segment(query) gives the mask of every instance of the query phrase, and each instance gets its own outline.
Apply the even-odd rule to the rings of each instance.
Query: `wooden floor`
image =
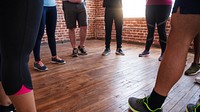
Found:
[[[33,69],[33,63],[34,61],[33,56],[31,53],[30,64],[30,69],[32,77],[37,108],[38,112],[129,112],[127,102],[128,98],[132,96],[141,98],[145,96],[150,94],[155,83],[156,74],[160,63],[158,59],[160,53],[160,49],[151,47],[151,55],[148,57],[139,58],[138,54],[143,51],[144,45],[139,45],[129,44],[123,43],[123,49],[126,55],[124,56],[119,56],[115,55],[115,49],[116,43],[112,41],[111,48],[111,54],[107,56],[101,56],[101,54],[104,49],[104,41],[100,40],[87,40],[86,45],[88,52],[88,56],[80,56],[76,58],[72,58],[70,55],[72,50],[69,42],[61,44],[57,44],[57,54],[68,62],[64,65],[51,64],[50,59],[51,55],[49,50],[48,45],[43,45],[41,49],[41,57],[46,66],[50,69],[46,72],[38,72]],[[184,112],[187,103],[195,103],[197,100],[200,93],[200,86],[194,83],[195,76],[188,77],[183,75],[179,81],[172,89],[170,93],[163,106],[164,112]],[[188,54],[188,57],[186,69],[188,68],[193,58],[193,54]]]

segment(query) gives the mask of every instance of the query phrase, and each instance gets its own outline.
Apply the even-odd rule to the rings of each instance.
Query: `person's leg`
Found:
[[[199,61],[200,53],[200,38],[199,34],[197,35],[196,35],[193,42],[194,44],[194,58],[192,63],[188,69],[186,70],[184,74],[190,76],[192,76],[198,74],[200,71],[200,65]]]
[[[110,54],[110,50],[111,36],[112,31],[113,19],[113,15],[114,17],[113,13],[113,9],[111,8],[105,8],[104,20],[105,26],[105,49],[102,54],[102,56],[105,56]]]
[[[9,1],[1,1],[0,4],[0,14],[5,16],[0,17],[0,44],[2,63],[1,61],[2,67],[2,84],[6,94],[7,94],[16,108],[17,111],[22,112],[36,112],[36,108],[35,104],[31,79],[28,67],[29,54],[30,54],[34,46],[36,38],[39,28],[39,23],[41,19],[42,5],[43,1],[39,0],[22,0],[20,1],[12,1],[12,4],[9,3]],[[23,85],[24,86],[29,90],[29,92],[18,95],[16,95],[16,93],[21,92],[20,89]],[[23,105],[26,104],[26,106]],[[6,7],[11,7],[9,8]]]
[[[39,31],[37,37],[35,45],[33,49],[34,58],[35,60],[34,65],[34,69],[38,71],[47,71],[48,69],[43,63],[41,60],[40,55],[40,53],[41,41],[44,34],[44,32],[46,21],[46,16],[47,8],[45,7],[43,7],[42,17],[40,23]]]
[[[104,14],[105,20],[104,18],[105,24],[105,46],[106,44],[105,48],[107,49],[110,49],[111,37],[112,30],[113,20],[113,10],[110,8],[105,8],[105,16]]]
[[[158,109],[161,107],[164,102],[164,101],[170,90],[173,86],[180,78],[183,72],[187,55],[188,50],[190,45],[196,34],[200,32],[200,20],[199,22],[200,16],[198,15],[190,15],[174,14],[172,15],[171,24],[171,30],[170,32],[166,50],[164,54],[163,59],[160,65],[156,82],[154,89],[150,96],[151,97],[148,97],[144,100],[142,100],[143,103],[146,102],[146,107],[141,106],[142,102],[141,104],[136,102],[137,98],[130,98],[129,100],[129,104],[131,108],[137,109],[139,104],[140,106],[139,110],[140,109],[143,109],[148,110],[145,108],[148,107],[152,109],[154,109],[153,110],[157,108]],[[190,23],[187,22],[190,21]]]
[[[146,20],[148,33],[147,35],[145,49],[140,55],[139,53],[139,57],[141,57],[145,56],[149,54],[149,51],[154,39],[155,25],[155,21],[156,23],[155,18],[155,12],[154,14],[155,10],[155,7],[153,6],[146,6]]]
[[[195,37],[194,42],[194,59],[193,63],[198,64],[200,63],[199,61],[200,57],[200,34],[199,34]]]
[[[43,7],[42,17],[40,23],[39,31],[37,37],[35,45],[33,50],[34,58],[36,62],[41,61],[40,55],[40,51],[41,41],[44,34],[44,32],[46,21],[46,7]]]
[[[159,58],[159,62],[160,61],[162,60],[162,56],[165,51],[166,47],[166,42],[167,38],[166,31],[166,23],[168,19],[169,15],[171,11],[171,6],[169,5],[160,5],[162,6],[157,6],[157,11],[156,16],[157,14],[156,19],[157,25],[159,37],[159,41],[161,49],[161,54]]]
[[[52,57],[57,55],[56,52],[56,47],[55,34],[57,19],[57,11],[56,6],[52,7],[46,7],[46,29],[48,40],[49,47],[51,52]]]
[[[123,22],[123,15],[122,8],[121,8],[114,9],[114,13],[113,11],[114,15],[115,26],[116,32],[116,42],[117,40],[116,53],[118,55],[125,55],[122,50],[121,47],[122,49],[122,36]]]
[[[8,96],[6,95],[1,82],[0,83],[0,105],[5,106],[9,106],[11,103],[12,105],[12,103]]]

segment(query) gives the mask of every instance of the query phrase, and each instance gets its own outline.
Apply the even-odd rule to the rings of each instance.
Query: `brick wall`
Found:
[[[89,24],[88,29],[87,39],[103,39],[105,38],[104,15],[104,9],[102,6],[102,1],[104,0],[86,0],[88,15],[88,20]],[[124,18],[123,33],[123,41],[133,43],[145,44],[147,32],[146,23],[145,18]],[[68,35],[68,31],[66,28],[65,22],[63,14],[62,5],[62,0],[57,0],[57,4],[58,16],[56,34],[56,40],[59,41],[67,41],[69,40]],[[155,36],[155,37],[153,45],[157,46],[159,45],[158,36],[157,30],[156,29]],[[112,39],[115,40],[115,32],[114,25],[113,23]],[[168,35],[170,27],[170,18],[167,24],[167,35]],[[79,30],[77,27],[76,34],[79,39]],[[43,42],[47,42],[46,34],[45,36],[44,34]]]

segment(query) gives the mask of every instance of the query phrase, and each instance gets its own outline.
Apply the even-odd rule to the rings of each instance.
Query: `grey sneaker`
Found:
[[[163,58],[161,54],[160,57],[157,59],[160,61],[162,61],[162,57]]]
[[[129,98],[128,102],[129,106],[130,109],[134,112],[162,112],[162,109],[160,108],[158,108],[154,110],[150,109],[150,107],[148,105],[148,100],[149,96],[147,97],[146,97],[142,99],[135,98],[133,97]]]
[[[149,55],[151,53],[148,51],[144,51],[138,55],[140,56],[138,57],[145,57]]]
[[[114,53],[117,55],[125,55],[121,48],[117,48],[116,52]]]
[[[72,52],[72,57],[78,57],[78,49],[76,48],[74,48]]]
[[[199,76],[195,78],[195,81],[200,84],[200,76]]]
[[[200,64],[192,63],[190,67],[185,71],[185,75],[190,75],[191,76],[196,75],[199,71],[200,73]]]
[[[34,62],[34,69],[38,71],[47,71],[49,69],[41,62],[43,61],[36,61],[38,62]]]
[[[102,54],[102,56],[106,56],[110,54],[110,49],[108,48],[106,48]]]

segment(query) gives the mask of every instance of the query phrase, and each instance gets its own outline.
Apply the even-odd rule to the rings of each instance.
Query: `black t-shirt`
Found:
[[[103,3],[103,7],[107,7],[110,8],[108,7],[113,8],[122,8],[122,0],[104,0]]]

